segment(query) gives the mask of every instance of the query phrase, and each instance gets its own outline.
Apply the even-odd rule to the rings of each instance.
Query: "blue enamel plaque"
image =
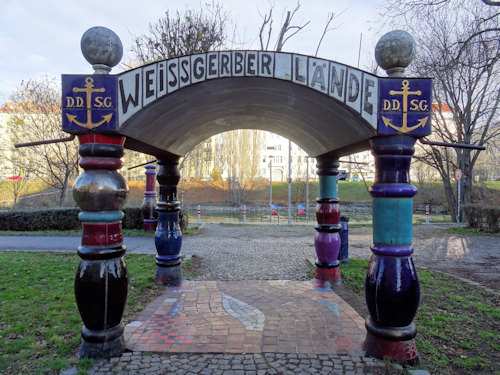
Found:
[[[379,105],[378,128],[378,134],[407,134],[413,136],[425,136],[431,134],[432,86],[432,79],[386,78],[384,79],[379,79]]]
[[[94,129],[98,131],[116,131],[118,122],[117,117],[117,78],[114,76],[98,75],[62,75],[62,126],[63,130],[73,133],[87,132]]]

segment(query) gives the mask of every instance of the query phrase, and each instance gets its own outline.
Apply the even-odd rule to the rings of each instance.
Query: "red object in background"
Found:
[[[8,177],[7,180],[22,180],[22,177],[18,176],[14,176],[12,177]]]

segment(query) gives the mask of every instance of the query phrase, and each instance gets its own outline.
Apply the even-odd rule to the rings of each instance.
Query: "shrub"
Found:
[[[125,215],[122,224],[122,229],[143,229],[143,218],[142,207],[126,207],[122,209]]]
[[[487,227],[487,231],[490,233],[495,233],[499,231],[500,211],[500,207],[496,206],[484,206],[483,209],[484,216],[486,220]]]
[[[58,230],[77,230],[81,228],[81,223],[78,219],[79,208],[62,208],[60,209],[54,209],[23,211],[12,211],[0,212],[0,230],[23,231]],[[121,225],[123,229],[143,229],[143,220],[142,207],[126,207],[122,209],[125,215]],[[185,231],[188,226],[188,214],[186,210],[182,209],[179,213],[179,224],[181,231]]]
[[[65,209],[54,209],[23,211],[9,211],[0,213],[0,230],[25,231],[50,230],[72,230],[80,228],[80,223],[78,219],[78,215],[79,209],[75,208],[67,208]]]
[[[486,231],[491,233],[495,233],[499,231],[500,213],[500,206],[494,206],[474,204],[465,204],[463,207],[466,215],[468,223],[468,227],[473,228],[477,230],[483,230],[483,223],[486,222]]]
[[[469,203],[463,205],[464,212],[465,212],[468,224],[468,227],[480,230],[482,226],[483,220],[483,215],[481,206],[477,204]]]

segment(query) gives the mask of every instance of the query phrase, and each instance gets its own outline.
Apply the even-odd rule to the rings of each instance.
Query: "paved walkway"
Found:
[[[269,352],[284,353],[362,355],[362,343],[365,336],[364,319],[328,287],[314,288],[311,281],[274,281],[255,280],[251,281],[204,281],[186,282],[183,287],[168,289],[166,293],[149,305],[137,319],[126,326],[125,335],[127,347],[134,351],[214,353],[258,353]]]
[[[260,280],[245,281],[186,281],[182,287],[166,289],[165,293],[154,301],[132,322],[127,325],[124,334],[128,352],[119,358],[98,361],[91,374],[95,375],[108,374],[249,374],[365,374],[384,373],[385,363],[363,356],[362,344],[365,336],[364,319],[326,285],[314,285],[312,281]]]

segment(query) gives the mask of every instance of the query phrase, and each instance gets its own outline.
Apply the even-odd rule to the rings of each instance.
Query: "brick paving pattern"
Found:
[[[153,301],[134,322],[127,325],[125,329],[125,337],[127,348],[133,351],[143,351],[177,353],[260,353],[264,352],[318,354],[362,355],[362,343],[366,333],[363,319],[344,301],[327,286],[322,288],[315,288],[311,281],[263,281],[256,280],[231,282],[225,281],[189,281],[181,288],[168,288],[165,294]]]
[[[98,360],[89,375],[117,374],[121,375],[200,374],[254,375],[275,374],[381,374],[386,365],[382,362],[363,356],[362,343],[366,333],[363,319],[327,285],[316,285],[309,281],[267,280],[241,281],[186,281],[182,287],[167,287],[165,293],[149,304],[136,320],[127,325],[124,333],[128,351],[120,357],[107,360]]]

